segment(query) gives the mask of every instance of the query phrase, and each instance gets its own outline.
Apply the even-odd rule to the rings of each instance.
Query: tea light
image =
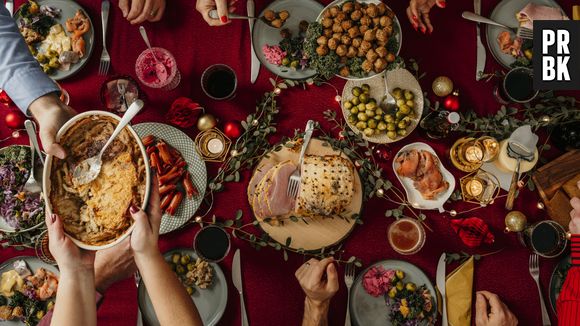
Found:
[[[481,162],[483,158],[483,150],[478,146],[474,145],[466,148],[465,153],[465,158],[469,163]]]
[[[492,160],[496,157],[498,153],[500,148],[499,143],[495,138],[491,137],[481,137],[480,140],[483,146],[485,151],[483,157],[483,161],[487,162]]]
[[[466,190],[471,196],[476,197],[480,195],[483,191],[483,185],[480,180],[476,179],[473,179],[469,181],[468,180]]]
[[[212,138],[214,139],[209,140],[207,144],[207,148],[209,152],[213,154],[217,154],[221,153],[224,149],[224,144],[221,140],[217,138]]]

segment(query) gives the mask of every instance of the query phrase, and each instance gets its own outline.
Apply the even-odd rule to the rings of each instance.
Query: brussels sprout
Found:
[[[406,101],[403,99],[399,99],[395,101],[397,102],[396,103],[397,107],[401,107],[401,106],[405,105]]]
[[[404,96],[406,100],[410,100],[414,99],[414,95],[412,91],[409,90],[405,90],[404,92]]]
[[[288,66],[290,63],[290,59],[286,57],[287,58],[282,59],[281,65],[282,64],[284,66]]]
[[[408,291],[413,292],[416,290],[416,285],[414,283],[410,282],[406,284],[405,287]]]
[[[404,103],[411,108],[415,107],[414,106],[414,101],[412,100],[408,100]]]
[[[399,107],[399,112],[404,113],[402,114],[406,114],[410,113],[411,110],[409,106],[405,105],[403,105]]]
[[[387,130],[390,131],[394,131],[396,130],[396,126],[395,123],[388,123],[387,126]]]
[[[389,137],[389,138],[394,140],[397,136],[397,133],[394,131],[388,131],[387,133],[387,137]]]
[[[369,128],[365,128],[367,129],[364,129],[363,134],[364,132],[365,136],[370,137],[372,137],[374,133],[374,130]]]
[[[397,112],[395,116],[397,118],[395,119],[401,120],[404,116],[405,118],[406,114],[400,111],[398,112]]]
[[[379,122],[377,125],[377,129],[381,131],[383,131],[387,129],[387,124],[384,122]]]
[[[357,86],[352,89],[352,95],[357,97],[361,95],[362,94],[362,90],[361,88]]]
[[[299,65],[299,61],[297,60],[295,60],[290,63],[290,68],[297,68]]]
[[[381,121],[383,120],[383,116],[378,114],[374,114],[376,115],[373,117],[376,121]]]
[[[397,100],[402,98],[403,97],[403,93],[401,89],[399,88],[395,88],[392,93],[392,95],[396,100],[397,98]]]
[[[195,265],[194,263],[191,263],[187,264],[187,270],[189,271],[193,271],[195,269]]]
[[[367,127],[367,123],[364,121],[360,121],[355,124],[357,125],[355,125],[357,129],[362,130],[366,129]]]
[[[359,103],[361,104],[358,104],[357,108],[359,112],[365,112],[366,108],[366,105],[363,103]]]
[[[405,278],[405,274],[404,271],[400,270],[396,270],[395,274],[398,279],[401,280]]]
[[[349,101],[348,101],[343,104],[345,105],[343,105],[346,110],[350,110],[353,106],[353,104]]]
[[[181,257],[182,256],[178,253],[174,253],[172,256],[172,262],[175,264],[179,264]]]
[[[348,120],[351,124],[355,124],[358,120],[356,116],[356,114],[353,114],[349,115],[347,119],[348,119]]]
[[[394,287],[390,289],[388,293],[388,295],[390,298],[394,298],[395,297],[397,293],[397,289]]]
[[[188,255],[183,255],[180,260],[180,262],[182,265],[186,265],[191,261],[191,257]]]
[[[365,83],[366,84],[361,85],[361,90],[362,88],[363,92],[369,92],[370,90],[370,85],[369,85]]]
[[[359,112],[357,116],[358,120],[363,121],[367,121],[368,119],[368,117],[366,113],[363,112]]]
[[[393,115],[389,114],[388,114],[386,115],[385,116],[385,121],[389,123],[391,123],[395,121],[395,119]]]
[[[382,108],[378,107],[375,111],[376,114],[379,115],[384,115],[385,112],[384,111]]]
[[[350,113],[354,115],[358,114],[359,111],[357,107],[354,107],[350,109]]]
[[[405,122],[404,121],[400,121],[397,125],[398,129],[405,129],[407,126]]]
[[[406,136],[407,134],[407,130],[405,129],[399,129],[397,132],[398,135],[402,136]]]
[[[361,103],[365,103],[365,104],[367,103],[369,99],[367,95],[365,94],[361,94],[359,97],[359,99]]]
[[[189,286],[185,288],[187,289],[186,290],[189,295],[191,295],[195,292],[194,291],[193,287]]]
[[[360,101],[358,97],[355,97],[351,99],[351,101],[353,105],[357,105],[360,104]]]
[[[179,275],[182,275],[186,273],[186,268],[182,265],[177,265],[176,268],[175,272]]]
[[[367,102],[365,106],[367,110],[373,110],[377,108],[377,107],[376,103],[372,102]]]
[[[399,281],[396,283],[396,287],[398,291],[402,291],[404,288],[404,286],[403,282]]]
[[[368,128],[373,129],[377,128],[377,124],[376,120],[372,119],[371,119],[367,121],[367,126]]]
[[[367,116],[371,118],[375,116],[375,111],[373,110],[366,110],[365,113]]]

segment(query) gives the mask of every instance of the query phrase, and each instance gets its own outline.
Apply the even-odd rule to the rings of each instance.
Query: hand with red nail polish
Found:
[[[229,2],[226,0],[197,0],[196,5],[196,9],[202,16],[205,21],[211,26],[222,26],[230,23],[231,22],[228,17],[228,14],[234,12],[236,8],[234,6],[237,0],[230,0]],[[215,19],[210,17],[209,12],[214,9],[217,10],[218,16],[221,18]]]
[[[128,209],[134,221],[135,227],[131,234],[131,240],[130,244],[136,259],[143,256],[151,256],[159,253],[158,244],[159,232],[162,214],[160,207],[160,198],[157,178],[155,175],[152,179],[151,193],[148,204],[147,213],[140,208],[133,205]]]
[[[436,5],[441,8],[445,8],[446,4],[446,0],[410,0],[409,5],[406,11],[409,20],[417,32],[419,28],[423,34],[431,34],[433,31],[433,27],[429,16],[431,11],[432,7]]]

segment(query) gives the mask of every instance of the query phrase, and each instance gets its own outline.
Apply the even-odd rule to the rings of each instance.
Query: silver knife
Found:
[[[11,17],[14,13],[14,5],[13,0],[6,0],[5,5],[5,6],[10,13]]]
[[[248,20],[250,33],[251,49],[251,81],[252,85],[257,79],[259,73],[260,67],[260,62],[254,50],[253,41],[253,32],[254,20]],[[255,12],[255,5],[254,0],[247,0],[247,15],[254,18]]]
[[[245,307],[244,299],[243,295],[242,276],[241,270],[240,251],[241,250],[237,249],[234,255],[232,266],[232,281],[240,296],[241,305],[242,321],[242,326],[249,326],[248,319]]]
[[[445,258],[446,260],[446,254],[442,253],[438,263],[436,275],[436,283],[442,298],[442,326],[448,326],[447,314],[446,291],[446,263]]]
[[[476,80],[481,80],[484,72],[486,59],[486,51],[484,46],[481,41],[480,24],[478,22],[476,25],[477,49],[477,53],[476,76]],[[474,0],[474,11],[476,15],[481,15],[481,0]]]

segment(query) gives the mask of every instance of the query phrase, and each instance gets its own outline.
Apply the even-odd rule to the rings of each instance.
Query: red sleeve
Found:
[[[559,324],[561,326],[573,326],[580,325],[580,234],[572,235],[571,242],[571,258],[572,266],[568,273],[557,301],[557,309]]]
[[[53,310],[50,311],[40,320],[38,325],[36,326],[50,326],[51,324],[53,312]],[[96,293],[96,299],[97,307],[99,306],[102,300],[103,296],[97,290]]]

